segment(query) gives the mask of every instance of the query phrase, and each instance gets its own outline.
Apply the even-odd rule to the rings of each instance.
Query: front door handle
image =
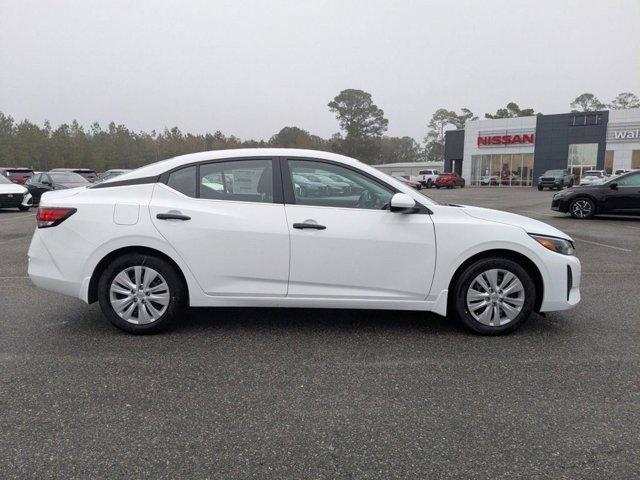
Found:
[[[192,219],[189,216],[176,213],[160,213],[156,215],[156,218],[162,220],[179,220],[186,221]]]
[[[326,226],[317,224],[318,223],[294,223],[292,228],[299,229],[309,229],[322,230],[326,229]]]

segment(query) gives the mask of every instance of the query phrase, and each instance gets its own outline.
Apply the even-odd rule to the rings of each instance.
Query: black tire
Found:
[[[433,184],[432,180],[430,179],[428,179],[426,184],[426,188],[428,189],[432,188]]]
[[[22,212],[27,211],[30,209],[30,206],[28,206],[21,205],[17,208]]]
[[[570,188],[574,186],[574,182],[573,179],[569,181],[568,187]]]
[[[438,185],[436,185],[435,188],[439,190],[441,187]]]
[[[181,277],[175,269],[168,261],[151,255],[134,253],[130,253],[116,259],[105,269],[100,277],[98,285],[98,300],[103,313],[113,325],[129,333],[136,334],[150,334],[159,332],[167,327],[178,317],[183,313],[187,303],[187,288]],[[169,290],[169,302],[163,314],[156,320],[146,324],[139,325],[128,322],[119,316],[111,305],[110,296],[110,287],[115,276],[127,268],[135,266],[141,266],[150,267],[161,275],[167,283]]]
[[[421,183],[418,183],[417,187],[416,188],[417,190],[421,190],[423,188]]]
[[[464,326],[476,333],[484,335],[498,335],[510,333],[521,326],[530,316],[534,308],[537,293],[534,282],[529,272],[514,260],[497,257],[489,257],[477,261],[465,268],[458,278],[452,290],[452,300],[449,305],[453,315],[462,322]],[[515,318],[506,324],[498,326],[485,325],[474,318],[467,308],[466,294],[470,286],[481,273],[492,269],[503,269],[513,274],[521,281],[524,291],[524,302],[521,310]]]
[[[545,188],[541,185],[538,185],[537,187],[538,191],[541,191]]]
[[[572,217],[578,219],[592,219],[596,212],[596,206],[594,201],[589,198],[585,197],[578,197],[571,201],[569,207],[569,211]]]
[[[464,188],[465,186],[465,184],[463,184],[462,183],[461,188]]]

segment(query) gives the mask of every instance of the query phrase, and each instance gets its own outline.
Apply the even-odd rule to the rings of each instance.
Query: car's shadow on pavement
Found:
[[[279,308],[218,307],[214,308],[190,308],[172,325],[159,335],[183,335],[249,332],[309,334],[336,333],[348,335],[375,334],[393,334],[401,337],[414,334],[425,335],[481,338],[465,328],[455,318],[447,318],[427,312],[374,310]],[[531,317],[524,325],[508,336],[551,334],[565,330],[566,320],[560,315],[552,315],[545,318],[533,313]],[[89,330],[107,333],[129,335],[118,330],[103,317],[100,311],[97,307],[91,315],[83,318],[82,326]],[[66,326],[71,326],[75,322],[68,322]]]

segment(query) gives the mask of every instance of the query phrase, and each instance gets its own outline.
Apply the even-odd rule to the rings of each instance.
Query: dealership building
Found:
[[[635,109],[570,113],[499,119],[471,120],[466,122],[464,130],[447,131],[445,135],[444,171],[454,171],[463,176],[469,185],[488,186],[529,186],[536,185],[538,177],[550,169],[569,169],[579,178],[585,170],[605,170],[610,173],[620,169],[640,169],[640,108]]]

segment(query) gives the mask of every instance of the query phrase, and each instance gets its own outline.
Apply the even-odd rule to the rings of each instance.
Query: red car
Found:
[[[459,175],[454,172],[452,173],[445,173],[441,174],[437,177],[435,181],[435,185],[437,189],[442,188],[453,188],[457,186],[464,188],[465,184],[465,180]]]
[[[23,185],[28,179],[32,177],[34,173],[32,169],[28,168],[18,167],[0,167],[0,174],[8,179],[12,182],[18,184]]]

